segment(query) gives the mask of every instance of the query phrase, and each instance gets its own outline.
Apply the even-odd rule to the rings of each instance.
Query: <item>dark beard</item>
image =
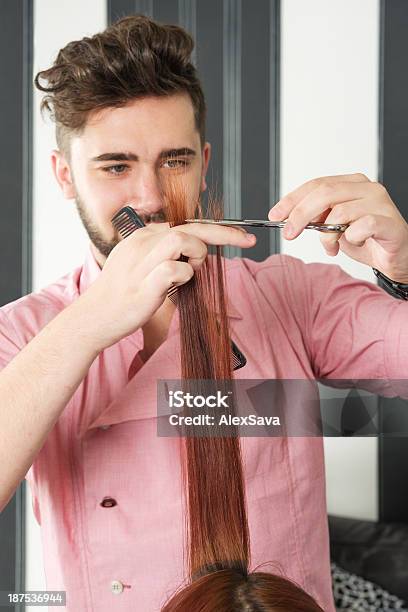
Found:
[[[109,241],[105,239],[102,234],[89,217],[87,212],[81,199],[78,196],[75,201],[79,216],[91,242],[102,255],[107,258],[113,249],[119,242],[119,238],[116,237]]]
[[[91,220],[86,210],[83,202],[78,195],[75,200],[78,213],[89,238],[93,244],[103,256],[107,258],[115,246],[119,243],[119,239],[116,235],[111,241],[106,240],[100,231]],[[159,212],[151,214],[139,212],[139,216],[145,224],[157,222],[165,222],[166,217],[163,211],[159,211]]]

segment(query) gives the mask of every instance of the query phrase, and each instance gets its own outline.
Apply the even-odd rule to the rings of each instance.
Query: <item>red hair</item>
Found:
[[[238,436],[188,435],[182,439],[182,464],[186,495],[188,548],[187,552],[188,584],[175,593],[163,607],[161,612],[262,612],[323,612],[322,608],[299,586],[282,576],[261,572],[249,572],[250,558],[250,541],[240,443]],[[191,380],[211,380],[226,384],[233,379],[229,325],[227,316],[223,261],[220,247],[216,247],[215,257],[208,257],[200,269],[188,283],[179,288],[177,297],[180,322],[181,370],[184,384],[188,385]],[[168,220],[172,226],[182,224],[191,213],[187,206],[186,197],[174,186],[166,191]],[[221,218],[221,207],[211,202],[209,216],[213,218]],[[195,215],[202,216],[201,206],[197,203]]]

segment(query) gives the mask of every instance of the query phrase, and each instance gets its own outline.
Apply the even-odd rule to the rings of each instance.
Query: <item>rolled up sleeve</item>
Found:
[[[397,380],[408,379],[408,303],[388,295],[379,287],[373,283],[354,278],[345,272],[337,265],[316,263],[308,264],[294,258],[290,258],[286,276],[287,289],[291,294],[294,308],[306,310],[303,317],[306,327],[305,331],[316,378],[351,379],[372,379]]]

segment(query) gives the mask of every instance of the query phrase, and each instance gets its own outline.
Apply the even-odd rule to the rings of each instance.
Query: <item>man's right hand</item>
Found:
[[[170,228],[167,223],[155,224],[139,229],[118,244],[112,251],[107,259],[99,277],[79,299],[85,307],[93,309],[95,316],[95,347],[99,352],[135,331],[148,321],[165,300],[167,292],[173,284],[181,285],[189,281],[195,272],[204,262],[208,252],[207,245],[228,245],[244,248],[253,247],[256,241],[255,236],[241,229],[219,225],[188,224]],[[181,255],[188,257],[188,261],[178,261]]]

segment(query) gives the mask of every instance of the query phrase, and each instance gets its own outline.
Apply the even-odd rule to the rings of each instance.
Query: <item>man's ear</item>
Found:
[[[201,191],[205,191],[207,187],[206,178],[206,176],[211,155],[211,147],[210,143],[206,142],[203,148],[202,157],[202,164],[201,187]]]
[[[55,177],[62,190],[64,197],[68,199],[76,198],[76,192],[70,167],[68,162],[64,154],[57,150],[53,150],[51,154],[51,161],[54,174]]]

